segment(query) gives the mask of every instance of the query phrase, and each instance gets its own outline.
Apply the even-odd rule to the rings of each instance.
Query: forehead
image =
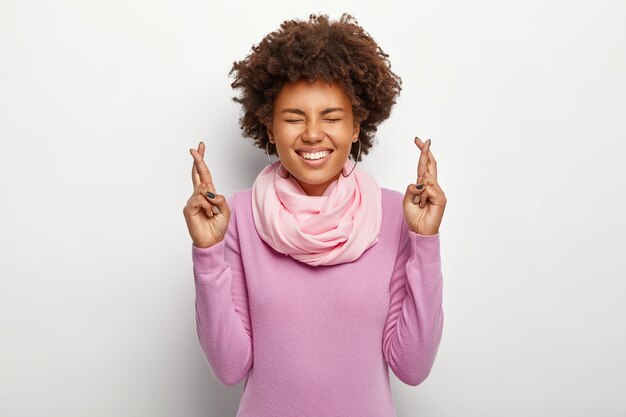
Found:
[[[300,81],[286,83],[281,89],[274,103],[275,107],[289,107],[293,106],[304,107],[312,107],[327,106],[331,105],[339,107],[350,107],[350,100],[341,86],[336,83],[328,83],[324,81],[318,80],[311,82],[307,80],[298,80]]]

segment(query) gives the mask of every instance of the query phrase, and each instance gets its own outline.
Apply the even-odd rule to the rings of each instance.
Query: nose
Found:
[[[324,133],[321,128],[319,124],[314,121],[308,122],[303,136],[303,140],[309,142],[317,142],[322,140],[324,136]]]

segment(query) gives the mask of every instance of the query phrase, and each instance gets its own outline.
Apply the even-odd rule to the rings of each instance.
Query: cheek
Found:
[[[339,141],[343,142],[347,140],[350,141],[352,137],[352,127],[347,124],[341,123],[329,123],[322,128],[328,136],[334,141]]]
[[[292,139],[302,133],[303,127],[298,124],[286,124],[282,125],[275,130],[276,137],[282,138],[288,140]]]
[[[352,141],[355,135],[355,133],[352,125],[351,124],[348,124],[341,126],[341,131],[336,134],[343,139],[347,144],[346,146],[350,147],[352,145]]]

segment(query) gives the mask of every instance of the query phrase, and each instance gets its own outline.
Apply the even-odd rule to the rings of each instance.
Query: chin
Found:
[[[300,171],[298,174],[297,179],[303,182],[314,185],[319,185],[324,184],[337,178],[337,177],[341,172],[339,168],[337,171],[324,169],[326,170],[313,173],[311,172],[304,172]]]

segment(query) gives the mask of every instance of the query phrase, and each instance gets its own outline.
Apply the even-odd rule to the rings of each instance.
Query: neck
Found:
[[[326,182],[322,184],[310,184],[304,183],[294,177],[306,195],[311,196],[322,196],[330,184],[338,180],[340,174],[342,173],[340,172],[332,178]]]

